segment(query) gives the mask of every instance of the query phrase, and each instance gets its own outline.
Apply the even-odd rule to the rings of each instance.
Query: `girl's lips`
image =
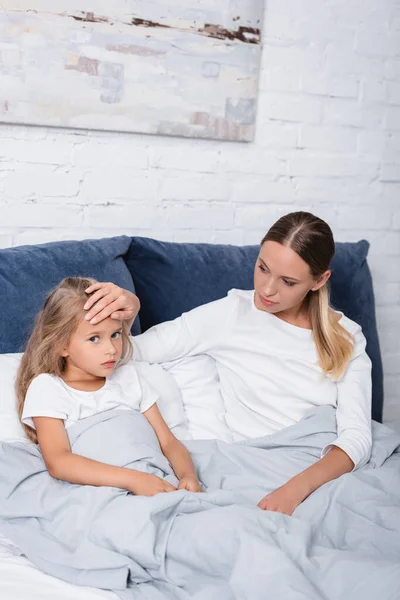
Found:
[[[116,361],[108,361],[104,363],[101,364],[105,367],[108,368],[114,366],[116,363]]]

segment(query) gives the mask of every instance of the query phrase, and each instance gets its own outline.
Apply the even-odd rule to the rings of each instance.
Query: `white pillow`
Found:
[[[22,355],[21,352],[17,354],[0,354],[0,441],[4,441],[27,440],[25,433],[17,413],[17,402],[15,390],[15,381]]]
[[[203,354],[181,358],[162,365],[174,379],[181,393],[187,421],[187,427],[190,438],[195,439],[216,439],[228,442],[234,441],[233,435],[226,422],[226,407],[221,393],[219,376],[215,360],[208,355]]]

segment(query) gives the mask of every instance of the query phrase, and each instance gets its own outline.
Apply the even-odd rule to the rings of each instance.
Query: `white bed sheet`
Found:
[[[93,588],[81,587],[73,585],[43,573],[24,557],[20,556],[18,551],[9,540],[0,534],[0,600],[7,600],[118,600],[115,593],[98,590]]]

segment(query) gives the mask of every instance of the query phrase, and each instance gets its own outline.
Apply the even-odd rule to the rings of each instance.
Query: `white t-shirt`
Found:
[[[313,407],[328,405],[336,407],[338,437],[333,444],[345,450],[358,468],[369,460],[371,446],[371,362],[365,351],[366,341],[358,324],[343,316],[339,322],[354,336],[355,344],[353,356],[343,377],[337,383],[324,375],[318,364],[318,357],[312,331],[292,325],[269,313],[256,309],[254,302],[254,291],[231,290],[226,298],[196,308],[173,321],[157,325],[142,335],[135,337],[135,357],[153,363],[165,362],[188,356],[207,354],[215,359],[220,380],[221,392],[225,407],[225,419],[236,440],[267,435],[298,422]]]
[[[158,400],[159,396],[155,389],[143,378],[139,378],[135,365],[132,361],[118,368],[107,378],[103,387],[93,392],[77,390],[69,386],[58,376],[47,374],[41,374],[32,380],[26,395],[21,421],[34,429],[34,423],[32,417],[38,417],[42,416],[62,419],[66,428],[87,417],[115,408],[145,412]]]

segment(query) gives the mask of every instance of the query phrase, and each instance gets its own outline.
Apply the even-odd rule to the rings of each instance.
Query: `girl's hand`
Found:
[[[140,308],[140,301],[136,295],[110,282],[106,283],[100,282],[91,286],[85,290],[87,294],[92,294],[84,306],[84,309],[89,311],[85,317],[92,324],[98,323],[108,317],[118,320],[126,320],[132,323]]]
[[[203,491],[198,480],[196,476],[192,475],[188,476],[185,476],[181,478],[179,484],[178,489],[183,489],[192,492],[203,492]]]
[[[292,481],[290,481],[266,496],[258,503],[258,507],[262,509],[282,513],[291,516],[294,511],[308,495],[303,492],[302,488]]]
[[[132,471],[132,480],[128,485],[127,489],[134,494],[140,496],[153,496],[157,494],[176,491],[175,487],[169,483],[154,475],[136,471]]]

